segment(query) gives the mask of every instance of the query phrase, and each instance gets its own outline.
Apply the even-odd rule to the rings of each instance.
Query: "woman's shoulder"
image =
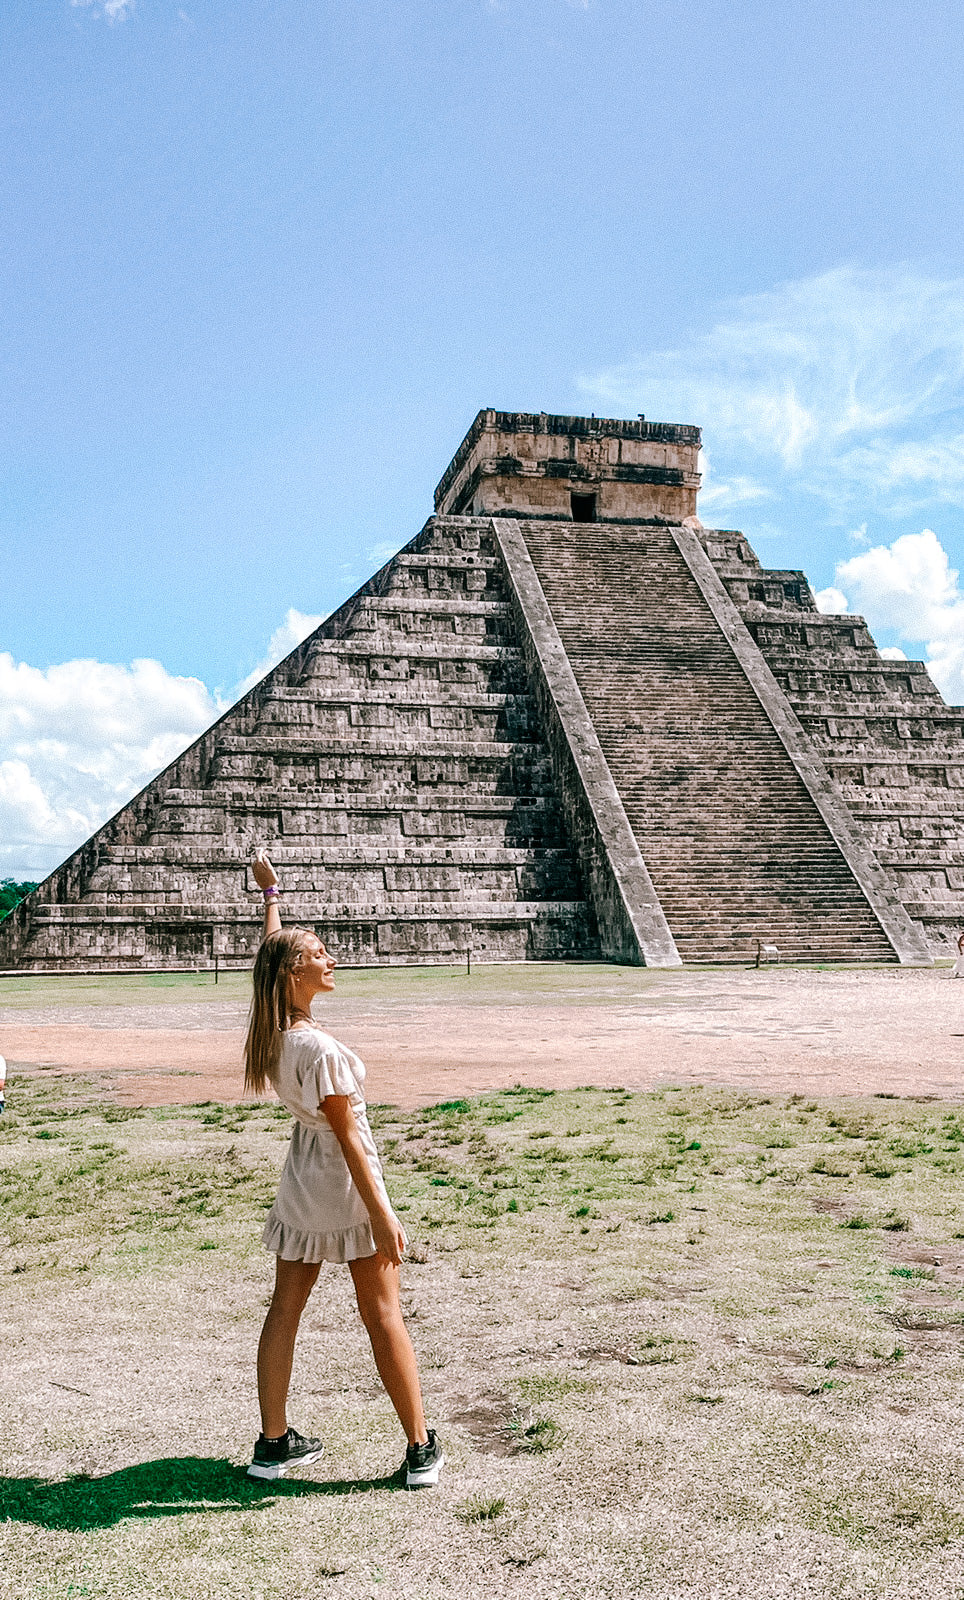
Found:
[[[286,1029],[284,1033],[284,1043],[290,1042],[291,1048],[307,1050],[310,1054],[338,1052],[344,1052],[344,1047],[331,1035],[317,1024],[313,1024]]]
[[[322,1072],[329,1093],[342,1093],[358,1096],[366,1075],[364,1064],[356,1054],[315,1023],[309,1026],[285,1030],[282,1053],[299,1075],[316,1067]]]

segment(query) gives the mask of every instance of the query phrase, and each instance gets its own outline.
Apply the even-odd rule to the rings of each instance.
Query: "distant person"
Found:
[[[322,1444],[288,1426],[286,1408],[295,1341],[301,1316],[324,1260],[348,1264],[362,1321],[370,1337],[376,1367],[408,1439],[404,1470],[407,1488],[435,1486],[445,1459],[435,1433],[426,1428],[416,1357],[401,1314],[398,1267],[408,1242],[387,1194],[362,1095],[366,1071],[360,1059],[320,1028],[311,1015],[312,1000],[333,990],[335,961],[312,931],[281,925],[278,876],[263,851],[253,861],[253,875],[265,898],[264,936],[253,969],[254,994],[245,1050],[245,1088],[260,1095],[269,1083],[295,1118],[288,1155],[262,1238],[277,1258],[276,1284],[259,1343],[257,1369],[262,1428],[248,1472],[253,1477],[275,1479],[292,1466],[311,1463],[322,1454]]]
[[[951,974],[955,978],[964,978],[964,931],[962,931],[957,942],[958,955]]]

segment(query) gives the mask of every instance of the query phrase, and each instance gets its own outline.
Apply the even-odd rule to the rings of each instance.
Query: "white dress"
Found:
[[[280,1099],[296,1118],[276,1198],[269,1212],[263,1235],[264,1246],[282,1259],[312,1263],[323,1261],[344,1262],[375,1255],[376,1248],[368,1213],[353,1180],[340,1145],[320,1105],[327,1095],[348,1096],[374,1180],[389,1206],[378,1155],[367,1117],[363,1091],[365,1068],[360,1059],[317,1026],[286,1030],[272,1084]]]

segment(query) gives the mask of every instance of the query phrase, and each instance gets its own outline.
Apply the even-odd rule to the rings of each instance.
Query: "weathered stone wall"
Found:
[[[522,517],[571,518],[571,492],[594,496],[596,521],[682,520],[694,514],[700,478],[696,467],[701,437],[697,428],[637,421],[483,411],[478,416],[435,492],[436,510],[441,513]]]

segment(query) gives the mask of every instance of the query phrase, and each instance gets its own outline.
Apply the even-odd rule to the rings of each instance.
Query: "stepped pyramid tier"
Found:
[[[920,663],[881,661],[861,619],[821,617],[802,574],[764,572],[740,534],[710,532],[695,519],[699,429],[651,422],[481,411],[436,491],[436,515],[389,563],[0,924],[0,967],[30,970],[247,965],[260,938],[261,908],[248,865],[254,848],[265,845],[282,872],[288,918],[311,924],[345,963],[533,959],[601,959],[663,966],[752,960],[758,939],[791,960],[928,962],[964,917],[964,852],[952,794],[964,771],[963,712],[946,707]]]
[[[260,907],[248,864],[255,846],[267,847],[284,881],[286,918],[316,925],[341,960],[355,963],[462,960],[469,948],[481,959],[599,956],[598,933],[564,819],[488,521],[434,519],[423,532],[52,876],[0,928],[0,963],[25,966],[169,966],[249,962],[260,938]]]
[[[863,839],[891,878],[908,915],[923,929],[933,954],[956,955],[957,936],[964,927],[964,708],[946,704],[921,661],[882,659],[862,616],[820,614],[805,575],[799,571],[764,570],[741,532],[700,529],[700,539],[754,641],[833,780]]]

